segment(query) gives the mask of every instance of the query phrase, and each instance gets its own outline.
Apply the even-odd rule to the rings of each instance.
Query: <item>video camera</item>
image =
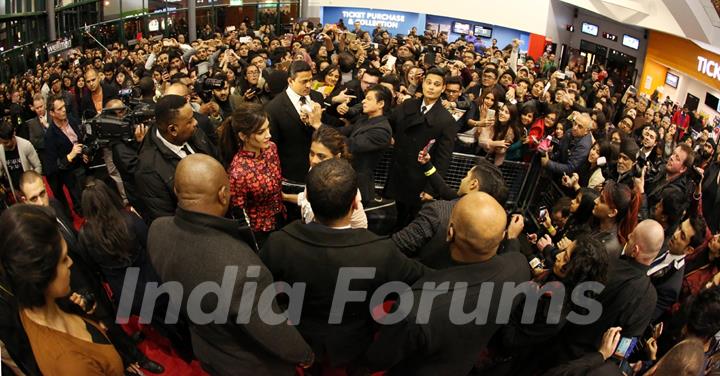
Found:
[[[195,88],[198,95],[204,102],[209,102],[212,98],[212,90],[222,89],[225,85],[225,80],[221,79],[213,78],[208,77],[206,74],[202,76],[198,77],[195,84]]]
[[[119,142],[132,142],[134,139],[134,133],[137,125],[141,124],[154,122],[154,109],[148,104],[140,102],[135,102],[131,100],[134,108],[126,107],[105,108],[100,114],[93,118],[85,121],[82,126],[88,131],[84,143],[82,153],[92,157],[100,148]],[[127,113],[119,116],[117,112],[131,110]]]

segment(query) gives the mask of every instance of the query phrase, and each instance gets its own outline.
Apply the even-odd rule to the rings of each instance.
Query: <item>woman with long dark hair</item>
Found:
[[[244,211],[248,218],[250,227],[254,231],[259,247],[263,244],[270,232],[278,229],[284,220],[285,210],[282,200],[282,178],[279,158],[276,144],[271,141],[268,118],[261,105],[254,103],[244,102],[233,112],[232,117],[225,121],[222,127],[220,150],[223,162],[227,167],[230,180],[231,208],[236,216],[242,215],[236,211]]]
[[[506,152],[505,159],[513,161],[518,161],[522,159],[525,154],[527,154],[527,148],[526,146],[527,138],[523,139],[522,135],[528,133],[536,119],[538,115],[538,111],[533,102],[523,103],[519,111],[519,121],[517,125],[517,132],[514,136],[514,141],[508,148]]]
[[[66,310],[69,305],[62,304],[69,300],[82,306],[87,303],[74,293],[71,297],[70,268],[73,262],[68,253],[68,247],[58,229],[56,219],[46,208],[29,205],[15,205],[4,212],[0,218],[0,274],[7,283],[19,307],[19,317],[40,371],[46,375],[124,375],[122,360],[102,328],[96,322]]]
[[[519,117],[516,105],[506,103],[499,107],[494,124],[488,129],[478,128],[478,143],[487,153],[488,157],[493,158],[495,165],[500,166],[504,160],[507,149],[515,140],[519,133],[519,125],[518,127]]]
[[[571,297],[576,287],[585,282],[605,283],[607,278],[609,259],[601,243],[586,233],[581,235],[564,250],[556,255],[556,260],[549,269],[536,269],[533,281],[544,286],[544,290],[537,303],[537,310],[531,323],[527,323],[523,317],[525,305],[522,301],[511,315],[509,323],[497,332],[489,346],[492,357],[492,375],[520,375],[533,374],[547,355],[536,350],[548,346],[565,325],[569,313],[586,314],[587,308],[576,305]],[[587,292],[583,295],[587,298],[593,298],[593,292]],[[554,298],[561,292],[562,299]]]
[[[83,214],[86,220],[78,235],[79,240],[88,253],[93,262],[99,267],[112,292],[113,299],[118,305],[122,293],[127,268],[134,267],[139,268],[140,272],[134,291],[132,313],[139,314],[144,294],[146,283],[160,281],[149,260],[147,252],[147,244],[148,228],[144,221],[136,214],[126,210],[119,195],[105,184],[102,180],[88,178],[82,191]]]
[[[486,92],[479,97],[476,101],[477,107],[476,116],[467,120],[466,126],[461,127],[458,132],[455,147],[455,151],[462,153],[473,154],[477,154],[478,148],[477,141],[479,137],[484,138],[490,138],[484,134],[491,134],[492,128],[496,119],[496,115],[491,115],[497,111],[496,91],[492,90]]]

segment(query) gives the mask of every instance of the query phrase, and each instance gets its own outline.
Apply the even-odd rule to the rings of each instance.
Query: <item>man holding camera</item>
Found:
[[[43,164],[50,186],[55,196],[64,206],[69,216],[70,206],[66,199],[63,188],[67,188],[75,208],[80,210],[80,186],[85,176],[85,166],[89,161],[89,156],[83,149],[84,134],[78,121],[67,114],[64,98],[60,96],[51,96],[48,100],[47,106],[51,117],[51,123],[45,135],[44,143]]]
[[[542,166],[552,173],[570,175],[574,172],[577,172],[581,166],[586,161],[592,145],[592,138],[590,131],[592,120],[587,113],[582,113],[574,112],[569,120],[572,122],[571,134],[563,138],[558,146],[558,150],[554,151],[552,158],[546,152],[542,155],[541,160]]]
[[[688,203],[692,199],[693,179],[695,184],[700,184],[701,177],[698,172],[694,169],[695,155],[691,147],[681,142],[675,149],[665,165],[657,174],[656,178],[647,182],[647,205],[649,212],[653,212],[653,208],[662,198],[665,191],[671,189],[677,190],[686,195]]]

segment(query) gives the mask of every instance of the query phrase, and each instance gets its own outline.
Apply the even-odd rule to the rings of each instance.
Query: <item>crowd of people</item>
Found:
[[[720,158],[715,131],[696,111],[638,93],[603,66],[573,59],[561,70],[553,52],[534,58],[522,52],[520,40],[499,47],[495,39],[486,46],[470,36],[450,42],[446,33],[424,32],[393,35],[379,26],[369,32],[355,25],[300,23],[285,35],[244,23],[224,34],[206,26],[201,39],[173,38],[70,51],[0,85],[0,171],[4,208],[0,221],[0,330],[3,372],[22,375],[119,374],[163,373],[165,367],[138,350],[139,333],[128,333],[120,324],[135,315],[166,337],[184,361],[198,360],[210,375],[366,375],[382,371],[395,375],[691,375],[720,373]],[[517,212],[506,204],[510,193],[500,168],[508,160],[534,165],[563,196],[537,212]],[[445,182],[453,153],[473,155],[477,161],[455,190]],[[304,283],[304,299],[298,322],[266,320],[294,305],[292,295],[280,287]],[[527,313],[532,290],[511,299],[507,319],[501,320],[507,300],[500,286],[534,281],[537,310]],[[392,148],[392,159],[385,189],[376,191],[375,171],[383,155]],[[396,219],[382,235],[368,230],[378,209]],[[372,268],[373,272],[341,285],[347,268]],[[159,294],[151,285],[179,282],[180,313],[171,287]],[[353,291],[338,316],[335,304],[342,288]],[[400,295],[383,290],[388,282],[412,286]],[[213,299],[193,293],[209,284],[219,286]],[[224,291],[230,266],[239,267],[230,279],[236,290]],[[581,289],[591,282],[602,284],[600,289]],[[379,290],[387,292],[379,302],[372,299]],[[121,129],[109,137],[103,127]],[[579,323],[578,316],[593,316],[590,322]],[[188,307],[199,303],[202,316]],[[562,286],[564,294],[545,289]],[[227,320],[215,321],[220,310]]]

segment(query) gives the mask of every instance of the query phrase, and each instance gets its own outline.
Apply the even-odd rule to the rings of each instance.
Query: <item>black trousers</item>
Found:
[[[74,168],[76,169],[59,171],[52,175],[47,176],[48,183],[56,199],[62,204],[66,211],[68,218],[72,218],[70,210],[70,205],[64,193],[63,187],[67,187],[75,212],[79,214],[81,213],[81,192],[85,177],[85,172],[83,168]]]

